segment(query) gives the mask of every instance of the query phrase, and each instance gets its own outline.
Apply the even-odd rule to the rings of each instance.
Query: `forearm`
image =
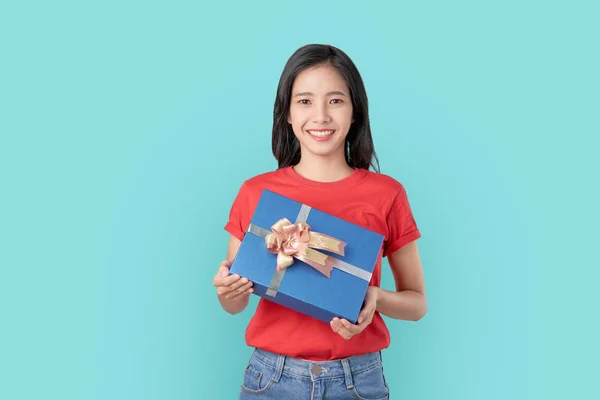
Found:
[[[427,304],[425,296],[418,292],[411,290],[403,290],[398,292],[385,290],[378,287],[377,304],[376,309],[379,313],[395,319],[416,321],[422,318],[427,313]]]
[[[222,295],[218,295],[219,302],[224,310],[233,315],[241,312],[247,307],[249,300],[249,295],[242,295],[232,299],[229,299]]]

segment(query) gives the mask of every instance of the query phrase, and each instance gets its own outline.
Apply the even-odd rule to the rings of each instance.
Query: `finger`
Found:
[[[337,319],[334,323],[336,330],[340,335],[346,339],[349,339],[356,334],[361,332],[357,331],[356,332],[352,325],[347,320],[343,319]],[[345,323],[342,321],[346,321]]]
[[[242,278],[238,275],[233,275],[225,278],[220,279],[217,279],[217,283],[215,286],[217,287],[217,291],[219,295],[223,295],[227,294],[232,291],[232,285],[236,284]],[[233,289],[237,287],[236,285]]]
[[[231,298],[234,294],[236,290],[237,289],[232,289],[231,286],[220,286],[219,288],[218,286],[217,293],[221,296],[222,296],[226,298]]]
[[[248,282],[247,278],[242,278],[238,276],[237,277],[232,283],[228,284],[226,283],[230,281],[228,278],[233,278],[231,277],[224,278],[221,285],[219,285],[219,294],[224,295],[228,294],[235,291],[237,289],[243,285],[248,283]]]
[[[364,308],[359,314],[357,321],[357,322],[359,325],[363,323],[366,320],[372,317],[374,313],[374,309],[368,308]]]
[[[372,318],[368,318],[368,317],[363,320],[362,321],[362,322],[357,324],[356,326],[359,328],[360,328],[360,332],[361,332],[372,322]]]
[[[341,323],[345,329],[354,334],[358,334],[358,333],[362,332],[362,328],[360,326],[352,324],[348,320],[344,319],[340,319]]]
[[[252,282],[248,282],[247,284],[233,291],[228,294],[228,298],[233,299],[239,297],[248,295],[252,293],[253,293],[254,289],[252,287]]]
[[[225,270],[228,272],[231,266],[232,262],[228,260],[224,260],[220,263],[219,268],[220,271]]]
[[[233,300],[238,299],[245,296],[249,296],[251,292],[247,292],[241,293],[232,292],[224,296],[225,298],[229,300]]]
[[[213,279],[213,285],[217,287],[222,286],[222,282],[224,278],[228,274],[227,269],[219,268]]]
[[[241,279],[241,276],[237,274],[233,274],[225,277],[222,280],[222,286],[226,286],[228,287],[237,282]]]
[[[252,282],[247,282],[246,284],[236,289],[229,292],[224,296],[229,299],[233,299],[239,297],[239,296],[248,295],[254,291],[252,287]]]
[[[242,278],[235,282],[228,286],[232,292],[247,284],[250,283],[247,278],[243,277]]]
[[[213,279],[213,285],[218,286],[220,286],[221,282],[222,280],[223,282],[223,278],[222,274],[224,270],[225,272],[225,277],[227,274],[227,270],[225,269],[219,268]]]
[[[367,326],[371,324],[372,320],[373,320],[374,312],[370,312],[372,313],[366,313],[362,316],[362,320],[359,316],[359,318],[357,326],[361,327],[361,331],[364,330]]]
[[[334,318],[331,322],[330,320],[330,325],[333,331],[337,333],[340,331],[341,327],[337,319],[338,318]]]
[[[344,327],[339,318],[338,319],[337,317],[332,320],[330,324],[333,330],[345,339],[350,339],[353,335],[354,334]]]
[[[331,324],[332,328],[337,331],[338,330],[342,328],[341,322],[340,322],[339,318],[336,317],[332,319]]]
[[[226,260],[222,262],[221,263],[215,276],[213,279],[213,285],[218,286],[219,286],[223,278],[227,277],[229,273],[229,270],[230,262]]]
[[[219,271],[218,272],[220,276],[225,277],[228,275],[230,269],[231,263],[231,262],[227,260],[223,260],[225,261],[222,261],[219,267]]]
[[[228,277],[224,278],[218,274],[214,277],[213,281],[213,285],[218,288],[228,288],[231,284],[235,282],[239,279],[229,279],[226,281],[224,280],[231,277]]]
[[[346,340],[348,340],[353,337],[353,334],[350,332],[342,328],[341,330],[337,332],[340,336]]]

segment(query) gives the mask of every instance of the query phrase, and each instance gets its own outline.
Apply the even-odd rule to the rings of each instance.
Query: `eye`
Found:
[[[341,99],[333,99],[330,101],[335,102],[337,102],[332,104],[339,104],[343,102],[343,100]]]
[[[307,99],[302,99],[297,102],[304,105],[308,104],[309,101],[311,101]]]

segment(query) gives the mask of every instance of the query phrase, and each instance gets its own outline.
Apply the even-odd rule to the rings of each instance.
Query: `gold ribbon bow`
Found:
[[[277,270],[280,271],[293,264],[293,258],[300,260],[311,266],[329,278],[331,270],[335,264],[335,258],[314,249],[326,250],[343,256],[346,243],[328,235],[316,232],[311,232],[311,227],[303,221],[296,224],[291,223],[288,219],[282,218],[270,227],[272,232],[265,237],[266,246],[269,252],[277,255]]]

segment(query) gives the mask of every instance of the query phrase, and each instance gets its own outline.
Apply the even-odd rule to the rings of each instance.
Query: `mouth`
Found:
[[[316,130],[310,129],[312,130],[307,130],[307,131],[311,136],[319,138],[324,138],[332,135],[335,131],[336,130],[327,130],[319,129],[321,130]]]

